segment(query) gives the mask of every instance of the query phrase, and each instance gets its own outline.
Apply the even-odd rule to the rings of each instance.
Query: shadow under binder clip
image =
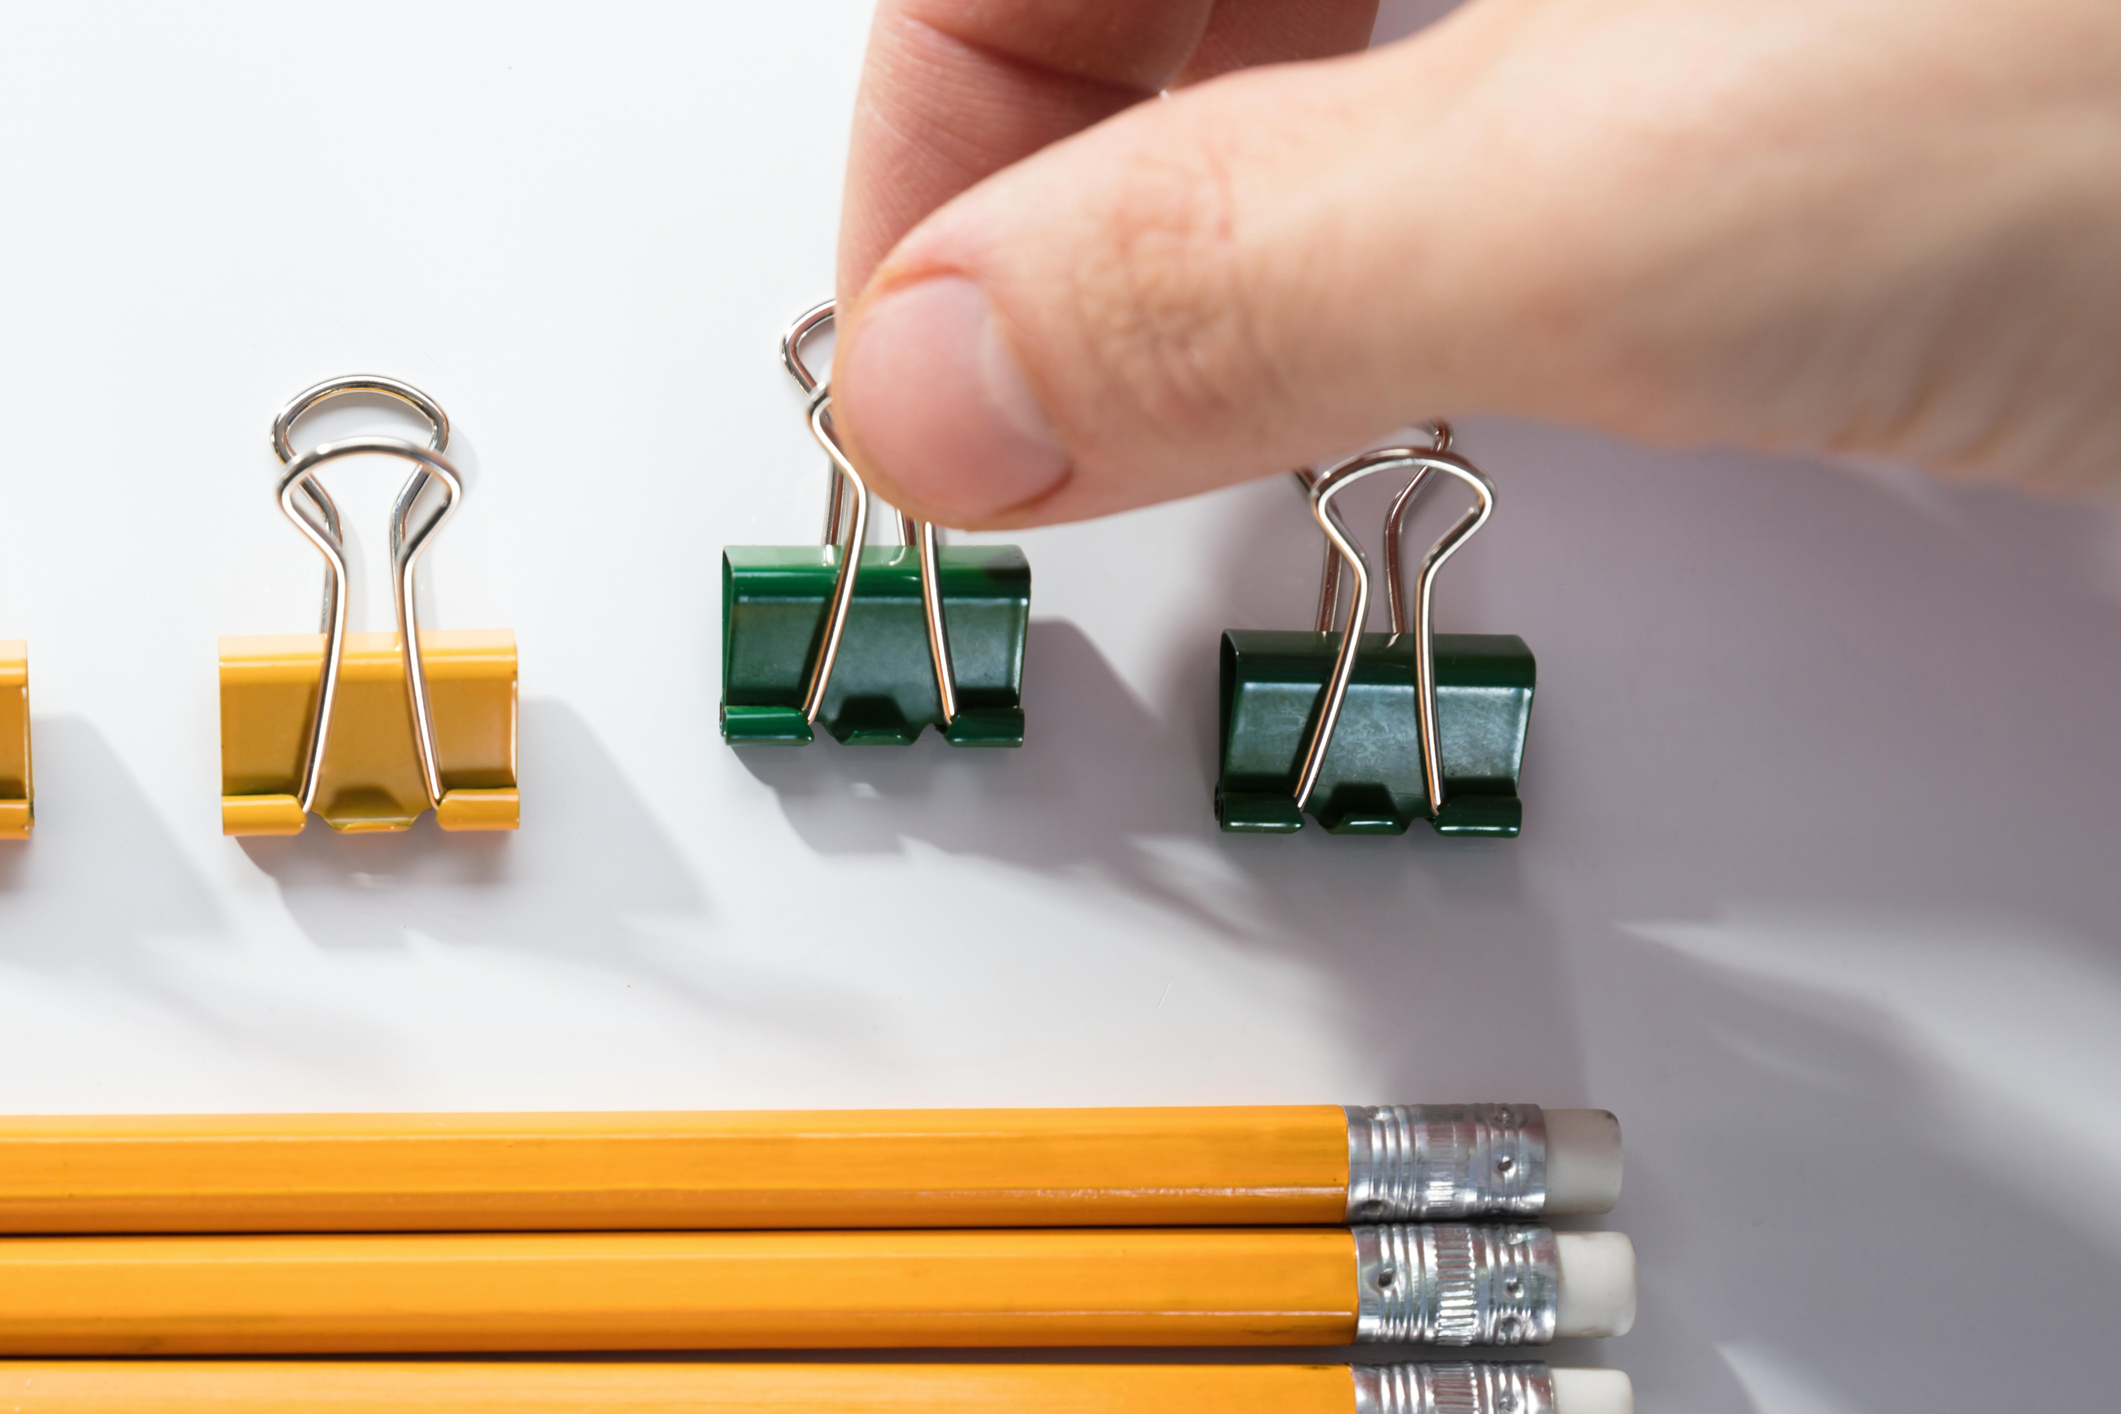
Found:
[[[422,553],[464,495],[458,474],[446,457],[449,421],[434,400],[407,384],[384,377],[348,376],[323,382],[296,397],[273,422],[273,445],[284,467],[276,493],[280,508],[324,557],[327,571],[320,633],[220,639],[223,832],[233,836],[299,834],[312,811],[341,832],[403,831],[431,807],[444,830],[506,830],[519,825],[516,769],[517,655],[511,631],[421,631],[413,580]],[[330,462],[368,454],[414,464],[393,506],[388,532],[397,633],[347,633],[347,564],[339,512],[315,474]],[[295,456],[288,437],[295,420],[324,400],[351,393],[381,394],[413,406],[434,428],[429,447],[378,435],[328,442]],[[430,485],[441,488],[442,504],[414,524],[415,506]]]
[[[784,364],[807,396],[810,429],[831,458],[829,500],[820,546],[733,546],[724,548],[721,731],[730,745],[811,743],[818,723],[843,744],[909,745],[931,724],[955,747],[1018,747],[1024,740],[1021,681],[1030,599],[1029,565],[1017,546],[939,546],[937,527],[900,512],[900,546],[866,546],[870,492],[835,434],[829,385],[819,382],[802,359],[802,343],[833,320],[830,300],[804,313],[781,340]]]
[[[1518,784],[1535,680],[1535,659],[1526,644],[1514,635],[1436,634],[1432,626],[1434,580],[1447,559],[1486,522],[1494,506],[1494,486],[1482,472],[1450,451],[1451,431],[1438,424],[1432,450],[1396,446],[1362,454],[1317,475],[1296,472],[1328,542],[1315,632],[1229,630],[1222,637],[1220,661],[1220,766],[1215,804],[1224,831],[1287,833],[1301,829],[1305,812],[1333,833],[1402,834],[1420,817],[1444,835],[1515,837],[1522,826]],[[1360,479],[1387,470],[1412,470],[1413,476],[1392,502],[1384,525],[1390,634],[1363,633],[1371,592],[1367,562],[1333,505],[1334,497]],[[1456,479],[1473,490],[1478,502],[1428,551],[1415,582],[1411,616],[1404,592],[1400,544],[1407,507],[1440,476]],[[1345,627],[1332,632],[1343,564],[1355,582]]]

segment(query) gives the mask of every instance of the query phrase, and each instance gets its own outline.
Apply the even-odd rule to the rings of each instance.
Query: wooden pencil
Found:
[[[1346,1367],[931,1365],[688,1363],[83,1361],[0,1363],[0,1408],[15,1414],[408,1414],[533,1414],[543,1411],[592,1410],[610,1414],[1131,1414],[1354,1414],[1353,1388]]]
[[[1496,1106],[1357,1109],[1317,1105],[1272,1107],[470,1115],[96,1116],[0,1118],[0,1233],[596,1230],[1290,1224],[1606,1210],[1618,1188],[1618,1129],[1604,1113]]]
[[[1109,1229],[10,1238],[0,1241],[0,1356],[90,1356],[670,1350],[753,1348],[1170,1345],[1334,1345],[1363,1340],[1517,1343],[1607,1330],[1618,1316],[1572,1317],[1569,1282],[1596,1299],[1577,1308],[1633,1312],[1632,1251],[1618,1235],[1439,1225],[1351,1229]]]
[[[1370,1367],[1324,1365],[876,1364],[482,1362],[72,1361],[0,1363],[0,1408],[12,1414],[497,1414],[542,1414],[586,1410],[607,1414],[1433,1414],[1521,1414],[1529,1408],[1564,1414],[1624,1414],[1629,1406],[1627,1378],[1610,1371],[1550,1370],[1537,1364]]]

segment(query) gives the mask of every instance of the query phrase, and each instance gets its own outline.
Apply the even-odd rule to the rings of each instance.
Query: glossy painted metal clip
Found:
[[[28,839],[33,825],[33,789],[28,692],[28,664],[26,643],[19,640],[0,641],[0,839]]]
[[[940,546],[937,526],[900,513],[901,546],[866,547],[870,492],[834,432],[829,388],[810,372],[801,355],[802,342],[832,321],[833,303],[826,302],[801,315],[782,340],[783,361],[807,397],[810,429],[832,459],[824,541],[818,546],[726,547],[723,556],[723,661],[722,734],[730,744],[800,744],[812,741],[817,724],[845,744],[909,744],[932,725],[954,746],[1015,747],[1023,742],[1021,683],[1030,594],[1029,565],[1015,546]]]
[[[1357,456],[1317,476],[1297,473],[1328,544],[1315,632],[1230,630],[1222,638],[1220,681],[1220,768],[1215,804],[1224,831],[1287,833],[1300,829],[1306,812],[1333,833],[1400,834],[1421,818],[1445,835],[1515,837],[1522,826],[1518,784],[1536,674],[1531,650],[1517,636],[1433,633],[1433,588],[1442,565],[1490,517],[1495,489],[1484,473],[1450,451],[1449,428],[1438,426],[1434,448],[1389,447]],[[1386,469],[1414,473],[1393,502],[1385,524],[1390,634],[1361,633],[1371,599],[1368,563],[1331,502],[1341,490]],[[1461,481],[1478,501],[1428,552],[1416,579],[1411,614],[1403,591],[1400,542],[1407,508],[1438,476]],[[1332,630],[1342,567],[1355,581],[1347,621],[1338,634]]]
[[[461,481],[446,456],[449,420],[432,398],[397,379],[357,375],[324,381],[293,399],[273,423],[273,445],[284,467],[276,495],[282,510],[326,560],[322,629],[315,634],[220,639],[223,832],[230,835],[299,834],[312,811],[341,832],[402,831],[431,807],[444,830],[516,829],[519,804],[516,773],[516,648],[510,631],[421,631],[413,582],[419,557],[462,499]],[[347,565],[338,509],[315,474],[329,462],[367,454],[411,462],[415,468],[396,498],[388,529],[397,633],[347,633]],[[362,437],[324,443],[297,457],[289,441],[290,428],[305,412],[327,399],[351,393],[381,394],[406,403],[426,417],[434,429],[429,447],[390,437]],[[429,485],[440,487],[443,503],[415,525],[415,506]]]

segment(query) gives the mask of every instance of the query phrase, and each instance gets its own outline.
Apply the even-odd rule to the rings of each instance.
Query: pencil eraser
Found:
[[[1617,1202],[1622,1182],[1623,1156],[1620,1126],[1616,1116],[1605,1110],[1560,1109],[1544,1111],[1546,1182],[1545,1215],[1590,1215],[1610,1212]]]
[[[1551,1371],[1554,1414],[1633,1414],[1634,1406],[1631,1379],[1623,1371],[1594,1368],[1556,1368]]]
[[[1636,1260],[1631,1241],[1623,1234],[1610,1232],[1556,1233],[1557,1303],[1555,1336],[1562,1338],[1616,1336],[1626,1334],[1633,1324],[1636,1305]]]

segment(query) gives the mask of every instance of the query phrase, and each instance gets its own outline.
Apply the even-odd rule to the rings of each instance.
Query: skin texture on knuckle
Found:
[[[1224,79],[1166,103],[1146,106],[1047,156],[1022,195],[995,194],[1012,219],[984,244],[981,275],[1009,319],[1034,381],[1083,473],[1048,513],[1141,503],[1146,485],[1176,495],[1276,470],[1362,440],[1392,425],[1390,402],[1408,397],[1379,366],[1402,361],[1381,345],[1396,342],[1375,292],[1386,211],[1360,208],[1365,149],[1356,142],[1364,85],[1308,65]]]
[[[1088,229],[1067,272],[1070,336],[1081,353],[1077,374],[1092,383],[1081,391],[1105,409],[1122,408],[1135,432],[1187,443],[1210,441],[1273,389],[1259,387],[1268,362],[1257,335],[1255,303],[1243,277],[1235,195],[1222,154],[1209,142],[1136,147],[1102,190],[1086,199],[1082,222]]]
[[[1084,9],[1099,17],[1113,5],[1014,6],[885,0],[874,18],[851,137],[839,262],[839,297],[851,301],[897,241],[939,205],[1006,165],[1151,96],[1180,61],[1200,21],[1181,12],[1207,9],[1203,0],[1143,7],[1130,29],[1115,30],[1111,17],[1069,36],[1069,47],[1045,48],[1048,30]]]

